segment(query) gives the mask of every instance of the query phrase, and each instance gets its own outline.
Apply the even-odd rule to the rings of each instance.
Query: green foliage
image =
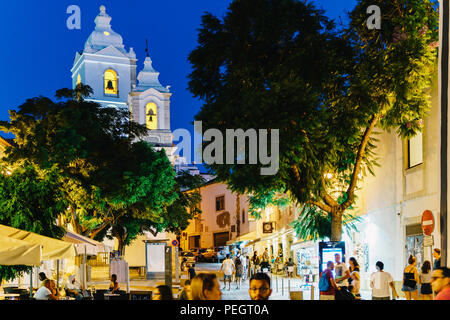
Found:
[[[129,110],[103,107],[96,103],[84,100],[93,90],[87,86],[79,85],[75,90],[59,89],[56,95],[59,101],[55,102],[45,96],[29,99],[15,111],[10,111],[10,122],[0,121],[0,129],[15,134],[17,147],[7,149],[3,164],[10,168],[18,168],[29,162],[41,176],[50,171],[55,175],[60,189],[70,207],[69,211],[61,210],[71,222],[77,232],[93,237],[105,233],[100,232],[116,223],[122,215],[127,214],[133,219],[148,219],[163,225],[165,209],[179,197],[172,191],[176,184],[174,171],[164,151],[155,151],[151,145],[141,140],[147,133],[146,127],[129,120]]]
[[[30,164],[13,171],[10,175],[0,175],[0,224],[1,224],[59,239],[63,236],[65,232],[63,228],[56,226],[55,222],[60,213],[64,211],[67,207],[67,202],[64,197],[56,176],[53,172],[47,172],[41,176]],[[29,271],[29,267],[23,266],[0,266],[0,279],[11,280]]]
[[[290,198],[280,190],[265,190],[267,191],[259,192],[249,196],[249,212],[252,217],[256,219],[261,219],[261,211],[270,205],[276,206],[282,208],[289,206],[292,202]]]
[[[234,191],[257,194],[279,190],[287,191],[297,202],[315,205],[331,214],[342,213],[354,203],[354,195],[361,172],[373,174],[377,165],[375,128],[394,130],[403,138],[411,137],[421,130],[423,120],[430,109],[430,88],[434,77],[437,58],[438,17],[433,0],[359,0],[354,10],[349,14],[350,22],[347,27],[340,29],[312,4],[294,0],[237,0],[232,2],[222,20],[208,13],[203,16],[198,36],[198,46],[189,56],[193,71],[190,75],[189,90],[197,97],[203,100],[204,104],[195,119],[202,122],[203,130],[217,128],[224,134],[226,129],[279,129],[280,170],[274,176],[260,176],[261,165],[215,164],[207,166]],[[368,30],[366,9],[371,5],[379,5],[382,13],[382,30]],[[333,174],[333,179],[323,179],[328,174]]]
[[[305,205],[302,210],[298,219],[291,223],[297,238],[307,241],[312,241],[330,239],[331,237],[331,216],[327,213],[317,208],[317,207]],[[357,224],[362,221],[361,217],[354,215],[351,213],[345,213],[343,217],[343,230],[350,236],[352,231],[358,231]]]
[[[198,189],[205,181],[200,175],[193,176],[186,172],[181,172],[175,178],[176,182],[171,193],[178,198],[174,201],[165,207],[158,216],[154,214],[146,216],[142,215],[138,216],[131,211],[124,212],[116,222],[111,224],[112,228],[112,235],[108,238],[116,237],[119,241],[119,248],[122,250],[140,235],[146,232],[150,232],[155,235],[160,232],[164,231],[179,234],[189,226],[189,221],[202,212],[198,207],[201,201],[201,196]],[[99,236],[100,239],[106,235],[106,229]]]

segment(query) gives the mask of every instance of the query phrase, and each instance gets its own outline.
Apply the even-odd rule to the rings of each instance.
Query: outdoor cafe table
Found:
[[[105,300],[109,300],[110,297],[119,297],[120,295],[121,294],[116,294],[106,293],[104,294]]]
[[[6,299],[13,300],[16,298],[17,298],[21,295],[19,294],[9,293],[11,294],[0,294],[0,298],[3,297]]]

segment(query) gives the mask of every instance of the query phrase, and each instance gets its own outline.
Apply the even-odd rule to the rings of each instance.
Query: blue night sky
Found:
[[[71,86],[71,69],[76,51],[82,51],[85,42],[95,26],[94,20],[99,12],[99,6],[105,4],[107,13],[112,17],[111,25],[114,31],[123,37],[126,49],[133,47],[138,59],[138,72],[142,69],[145,56],[145,38],[149,39],[149,50],[155,69],[161,73],[160,81],[163,86],[171,85],[172,96],[171,113],[171,129],[184,128],[194,131],[190,123],[201,106],[201,102],[193,98],[187,87],[187,76],[190,72],[190,66],[187,60],[188,55],[197,45],[197,29],[199,28],[202,14],[207,11],[222,18],[231,0],[168,0],[164,1],[142,0],[113,1],[109,0],[98,1],[94,0],[39,0],[23,0],[21,1],[0,1],[0,30],[2,30],[2,49],[0,55],[0,96],[2,97],[0,105],[0,119],[5,120],[9,119],[8,110],[16,108],[28,98],[40,95],[52,97],[57,89]],[[325,9],[329,17],[335,18],[341,15],[345,23],[345,12],[353,8],[357,0],[314,0],[317,5]],[[81,8],[81,30],[68,30],[65,22],[69,16],[66,12],[67,7],[75,4]]]

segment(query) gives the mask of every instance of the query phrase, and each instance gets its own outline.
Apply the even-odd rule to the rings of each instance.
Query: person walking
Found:
[[[187,265],[188,269],[189,277],[192,282],[192,279],[196,276],[195,265],[194,263]]]
[[[407,300],[418,300],[418,293],[417,284],[419,281],[418,275],[418,271],[416,267],[416,258],[412,255],[411,254],[408,260],[408,266],[406,266],[404,270],[403,283],[402,291],[404,292]]]
[[[334,268],[334,264],[332,261],[328,261],[327,264],[327,269],[325,269],[322,273],[319,281],[320,299],[321,300],[335,300],[336,291],[340,290],[340,289],[336,284],[333,277],[333,273],[332,272]]]
[[[241,281],[243,273],[243,265],[240,258],[238,256],[235,261],[235,273],[236,289],[240,289]]]
[[[356,299],[361,299],[360,292],[360,269],[359,265],[357,261],[353,256],[349,260],[349,265],[350,265],[349,269],[350,273],[350,278],[348,279],[349,283],[349,291],[354,295]]]
[[[228,253],[226,257],[221,266],[220,272],[222,272],[223,270],[224,276],[224,286],[223,290],[227,289],[226,288],[226,284],[227,280],[229,283],[229,287],[228,289],[230,292],[231,288],[231,281],[232,275],[235,271],[235,266],[234,262],[230,259],[230,255]]]
[[[435,259],[433,266],[433,270],[435,270],[441,267],[441,253],[440,249],[436,248],[433,251],[433,256]]]
[[[384,265],[381,261],[377,261],[376,266],[377,272],[371,274],[370,282],[370,286],[372,289],[372,300],[391,300],[391,297],[389,287],[392,291],[392,296],[394,299],[398,299],[398,295],[395,288],[392,275],[388,272],[383,271]]]
[[[426,260],[423,264],[421,268],[421,271],[419,275],[420,293],[420,299],[423,300],[433,300],[433,294],[431,286],[431,275],[432,277],[431,265],[430,261]]]
[[[433,271],[432,278],[432,290],[437,293],[437,294],[434,300],[450,300],[450,269],[446,267],[442,267]]]

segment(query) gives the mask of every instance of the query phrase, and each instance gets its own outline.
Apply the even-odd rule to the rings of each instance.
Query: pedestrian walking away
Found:
[[[418,294],[417,283],[419,282],[418,271],[416,267],[416,258],[411,254],[408,260],[408,266],[404,268],[403,279],[403,283],[402,290],[405,294],[407,300],[418,300]]]
[[[384,266],[383,262],[379,261],[376,264],[377,273],[372,273],[370,280],[370,286],[372,289],[372,300],[391,300],[390,287],[392,291],[392,295],[393,299],[398,299],[398,295],[395,288],[392,275],[388,272],[384,272]]]
[[[420,274],[419,273],[420,294],[420,299],[423,300],[433,300],[433,294],[431,284],[432,273],[431,268],[431,264],[428,260],[423,263]]]
[[[230,255],[228,253],[226,257],[221,266],[220,272],[222,272],[223,270],[224,276],[224,286],[223,290],[227,289],[226,288],[226,283],[228,280],[229,285],[228,289],[230,292],[231,288],[231,281],[232,275],[235,271],[235,265],[233,261],[233,260],[230,259]]]

